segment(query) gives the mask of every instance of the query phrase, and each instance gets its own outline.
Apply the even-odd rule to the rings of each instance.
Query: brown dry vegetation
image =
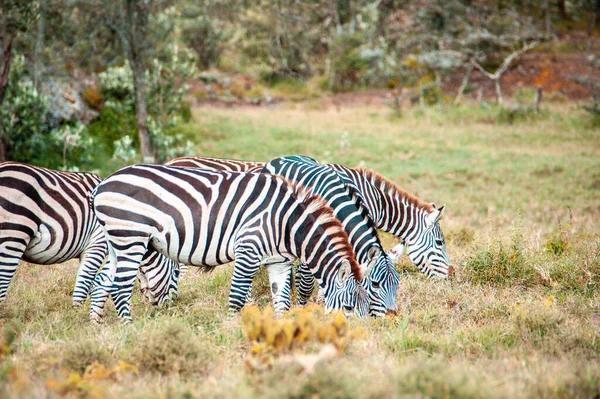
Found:
[[[255,397],[462,397],[598,397],[600,393],[600,200],[600,143],[597,130],[580,110],[565,106],[553,106],[538,115],[526,115],[510,124],[503,120],[501,110],[476,108],[409,110],[400,118],[384,107],[321,109],[317,102],[284,107],[227,110],[207,108],[195,109],[200,154],[258,160],[294,153],[308,154],[322,161],[366,164],[425,200],[449,205],[442,226],[457,275],[452,282],[429,282],[403,257],[397,264],[403,275],[397,296],[401,314],[395,318],[349,320],[347,328],[355,332],[333,351],[318,340],[257,356],[256,345],[242,329],[242,315],[226,316],[231,266],[222,266],[209,275],[191,270],[181,284],[179,300],[162,308],[152,308],[136,293],[133,300],[134,324],[122,326],[110,306],[104,326],[89,325],[86,307],[72,310],[70,296],[78,262],[54,266],[21,266],[10,287],[6,303],[0,305],[3,336],[0,348],[0,397]],[[254,293],[259,309],[269,304],[265,272],[260,273]],[[316,319],[321,327],[337,321],[321,315]],[[389,248],[398,241],[383,233],[384,247]]]

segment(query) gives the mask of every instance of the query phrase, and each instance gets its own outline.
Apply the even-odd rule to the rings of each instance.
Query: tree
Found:
[[[147,28],[153,2],[149,0],[119,0],[114,8],[113,1],[108,0],[105,4],[108,10],[114,11],[108,20],[109,27],[115,31],[120,37],[124,52],[133,72],[136,122],[138,131],[140,151],[143,162],[152,162],[154,158],[149,135],[147,122],[148,118],[148,110],[146,94],[146,66],[145,62],[147,47]]]
[[[31,24],[35,17],[37,9],[37,4],[32,2],[24,2],[17,0],[0,0],[0,107],[2,106],[8,87],[10,80],[10,72],[12,57],[13,42],[16,36],[30,28]],[[6,149],[7,139],[0,130],[0,162],[6,160]]]

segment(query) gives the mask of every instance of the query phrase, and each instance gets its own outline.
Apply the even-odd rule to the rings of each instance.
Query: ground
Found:
[[[339,108],[306,102],[256,108],[194,108],[194,131],[199,137],[196,154],[263,161],[285,154],[307,154],[321,161],[367,165],[424,200],[448,206],[441,224],[456,271],[453,281],[429,281],[413,268],[405,255],[396,265],[403,275],[398,292],[399,315],[389,319],[348,319],[349,335],[333,349],[316,340],[289,350],[272,348],[253,342],[239,315],[226,315],[231,266],[222,266],[209,275],[192,270],[181,283],[180,298],[164,308],[152,308],[137,292],[133,301],[133,324],[123,326],[109,306],[104,325],[90,325],[87,316],[89,304],[73,310],[70,298],[78,262],[52,266],[21,265],[10,287],[7,301],[0,305],[0,321],[5,332],[0,351],[0,397],[295,397],[525,397],[598,397],[600,393],[600,207],[600,144],[598,128],[585,112],[571,105],[547,103],[539,114],[508,115],[503,109],[483,108],[471,103],[459,108],[411,108],[398,115],[383,103]],[[255,286],[256,305],[262,310],[270,303],[264,272]],[[393,237],[382,233],[386,249],[398,242]],[[332,317],[317,316],[317,323],[325,327]]]

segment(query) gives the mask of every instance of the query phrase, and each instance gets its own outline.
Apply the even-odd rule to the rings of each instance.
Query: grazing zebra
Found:
[[[115,286],[114,300],[119,316],[126,321],[131,321],[130,299],[141,256],[151,247],[177,262],[202,267],[211,267],[235,261],[229,300],[230,310],[239,310],[244,304],[249,287],[261,264],[267,265],[275,311],[282,312],[290,307],[290,275],[292,263],[298,258],[306,264],[324,291],[327,309],[339,309],[364,316],[368,314],[368,296],[361,284],[361,268],[356,261],[345,231],[330,209],[321,199],[277,176],[256,173],[222,172],[154,165],[135,165],[121,169],[98,185],[93,194],[94,210],[106,233],[109,250],[108,262],[97,275],[92,293],[91,319],[101,320],[105,300]]]
[[[399,237],[404,241],[397,247],[406,246],[408,256],[418,269],[431,278],[440,278],[444,279],[452,275],[453,271],[446,249],[444,237],[439,224],[445,206],[436,208],[435,204],[426,203],[402,190],[394,183],[384,177],[365,167],[352,168],[337,164],[328,164],[328,166],[346,175],[356,186],[361,193],[371,217],[375,224],[376,228]]]
[[[96,174],[88,173],[62,172],[15,162],[2,162],[0,166],[0,301],[4,301],[10,281],[14,275],[21,259],[32,263],[48,265],[64,262],[74,258],[80,258],[80,263],[72,299],[74,305],[79,305],[86,299],[90,286],[96,272],[104,260],[107,249],[103,232],[89,205],[89,194],[101,180]]]
[[[352,168],[337,164],[327,164],[332,168],[347,176],[348,180],[356,186],[377,229],[393,234],[401,239],[402,243],[393,249],[397,256],[401,255],[406,245],[408,256],[418,269],[431,278],[448,278],[454,272],[446,251],[444,238],[439,223],[445,206],[436,209],[435,204],[428,204],[400,189],[397,185],[376,172],[364,167]],[[209,169],[220,170],[228,170],[234,165],[237,170],[256,171],[257,167],[266,163],[235,160],[220,160],[215,158],[195,157],[185,157],[187,165]],[[173,159],[172,163],[178,166],[178,159]]]
[[[80,305],[86,298],[95,275],[106,257],[107,249],[104,233],[90,206],[90,193],[101,180],[95,173],[63,172],[15,162],[2,162],[0,166],[0,302],[5,300],[8,287],[21,259],[33,263],[46,265],[60,263],[79,257],[80,262],[73,294],[73,305]],[[145,294],[154,304],[160,304],[170,297],[177,295],[177,279],[151,276],[154,281],[151,286],[146,287]],[[150,253],[144,256],[142,271],[147,272],[164,267],[164,262],[172,262],[165,257]]]
[[[363,284],[369,294],[370,302],[370,315],[375,316],[382,316],[389,312],[395,312],[397,308],[396,301],[396,293],[399,285],[400,277],[392,262],[383,249],[375,228],[353,183],[347,185],[335,170],[320,164],[314,159],[301,156],[290,156],[273,159],[264,167],[263,172],[279,175],[312,189],[313,193],[322,197],[333,210],[335,215],[342,224],[354,249],[357,261],[361,264],[367,264],[372,265],[368,274],[364,275]],[[304,264],[300,264],[297,275],[299,304],[304,305],[308,301],[314,286],[314,279]]]

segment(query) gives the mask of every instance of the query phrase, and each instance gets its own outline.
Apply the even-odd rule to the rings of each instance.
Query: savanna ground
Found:
[[[280,155],[305,154],[326,162],[367,165],[425,201],[447,204],[447,211],[441,224],[457,274],[452,282],[429,281],[403,257],[396,265],[403,275],[398,292],[399,315],[395,318],[348,320],[351,335],[341,338],[331,335],[337,346],[333,352],[318,341],[294,345],[292,350],[250,342],[239,315],[227,316],[227,298],[232,266],[222,266],[209,275],[190,270],[180,285],[180,297],[173,303],[158,309],[148,305],[136,291],[133,300],[134,324],[121,325],[110,305],[103,326],[88,323],[88,305],[76,310],[70,306],[77,262],[49,267],[22,264],[10,287],[7,301],[0,305],[0,322],[5,333],[0,351],[0,397],[298,397],[548,397],[596,397],[600,396],[600,135],[585,113],[570,105],[549,105],[538,115],[515,116],[499,109],[478,107],[411,109],[399,117],[383,106],[322,109],[320,102],[280,105],[274,108],[195,108],[192,130],[199,136],[197,154],[263,161]],[[264,272],[254,292],[258,307],[264,309],[270,301]],[[397,243],[394,237],[382,234],[386,249]],[[316,316],[323,323],[332,323],[331,318]]]

